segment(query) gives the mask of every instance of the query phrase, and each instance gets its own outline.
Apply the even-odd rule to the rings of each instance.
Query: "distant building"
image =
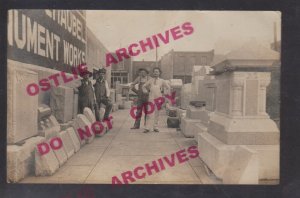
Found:
[[[124,84],[128,83],[132,81],[132,60],[133,59],[129,58],[115,64],[113,63],[111,66],[111,87],[114,88],[117,81],[118,81],[122,84]],[[115,57],[116,59],[116,55],[115,53],[110,53]]]
[[[156,68],[156,62],[154,61],[146,61],[142,60],[144,61],[133,61],[132,64],[132,74],[133,80],[137,78],[138,76],[138,72],[140,68],[144,68],[148,70],[150,73],[151,76],[152,70],[155,66]],[[158,61],[157,66],[160,67],[160,62],[159,63]]]
[[[212,62],[214,57],[214,50],[209,51],[197,52],[192,52],[186,51],[188,52],[170,50],[171,51],[163,56],[160,61],[160,65],[162,72],[162,78],[167,79],[182,79],[183,83],[191,83],[193,66],[196,65],[207,66],[211,65]]]
[[[106,62],[106,53],[108,53],[108,51],[105,47],[97,38],[87,26],[87,53],[86,62],[88,66],[89,71],[92,71],[94,67],[99,68],[103,68]],[[109,84],[111,84],[111,67],[105,67],[106,71],[107,70],[106,74],[106,78]]]

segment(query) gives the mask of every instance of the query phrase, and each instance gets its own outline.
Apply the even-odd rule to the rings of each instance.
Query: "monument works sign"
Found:
[[[62,71],[70,72],[72,67],[86,62],[86,20],[84,15],[81,11],[53,10],[35,10],[34,12],[31,10],[9,10],[8,15],[9,20],[8,27],[8,59],[41,66]]]

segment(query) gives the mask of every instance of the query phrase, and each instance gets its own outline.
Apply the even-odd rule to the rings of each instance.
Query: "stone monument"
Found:
[[[207,132],[198,133],[198,146],[201,153],[201,157],[208,167],[214,172],[216,176],[222,179],[227,175],[227,171],[233,172],[238,171],[238,167],[243,168],[246,172],[248,165],[235,165],[236,169],[227,169],[233,163],[234,155],[237,146],[245,146],[244,152],[249,152],[249,157],[257,154],[257,158],[249,158],[249,162],[256,164],[253,160],[257,159],[259,164],[258,171],[258,179],[279,179],[279,131],[275,123],[266,112],[266,91],[270,81],[270,69],[274,61],[278,59],[278,53],[263,47],[257,44],[250,44],[229,53],[226,58],[213,66],[214,70],[213,73],[216,79],[216,102],[215,110],[210,116]],[[238,176],[243,177],[249,173],[244,172],[239,172]],[[243,163],[236,159],[235,163]],[[225,181],[231,181],[227,176]],[[259,182],[251,180],[253,184]],[[248,180],[244,178],[243,181]]]

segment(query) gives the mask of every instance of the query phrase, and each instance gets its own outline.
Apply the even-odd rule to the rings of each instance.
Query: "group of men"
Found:
[[[84,108],[87,107],[94,111],[96,116],[96,121],[101,121],[100,118],[99,109],[101,104],[105,104],[105,112],[102,121],[109,120],[109,115],[112,108],[112,104],[110,98],[110,91],[109,86],[105,78],[106,71],[104,68],[98,69],[94,68],[92,73],[86,70],[80,74],[82,78],[80,87],[78,87],[79,95],[78,101],[79,105],[79,113],[83,113]],[[137,115],[141,114],[143,107],[147,112],[147,105],[143,105],[149,101],[154,101],[155,97],[156,98],[162,97],[165,91],[170,92],[170,87],[166,81],[160,78],[161,72],[160,68],[154,67],[152,73],[151,78],[148,70],[143,68],[139,69],[139,76],[131,85],[132,90],[136,93],[138,98],[136,106],[138,107]],[[159,109],[155,108],[153,113],[150,115],[144,115],[144,133],[148,133],[151,129],[155,132],[159,132],[158,126],[159,116]],[[137,120],[136,118],[134,125],[131,129],[139,129],[141,121],[141,115]],[[93,76],[93,83],[89,78]]]
[[[143,68],[139,69],[139,75],[131,85],[132,90],[137,94],[138,98],[136,106],[138,107],[137,110],[136,115],[142,115],[142,109],[145,108],[146,113],[148,105],[143,105],[149,102],[153,102],[155,99],[163,96],[163,94],[170,93],[171,89],[167,82],[160,77],[162,72],[159,67],[154,67],[152,71],[152,77],[149,76],[149,71]],[[154,106],[154,112],[148,115],[144,115],[144,133],[148,133],[151,129],[154,132],[159,132],[158,126],[160,109]],[[134,125],[131,129],[140,129],[141,117],[143,116],[139,116],[135,121]]]
[[[109,115],[111,111],[112,107],[112,104],[110,98],[110,91],[109,86],[105,78],[106,70],[103,68],[95,68],[94,67],[93,72],[87,71],[89,70],[85,70],[79,75],[82,77],[81,84],[78,88],[78,111],[82,114],[85,107],[86,107],[90,108],[93,112],[94,109],[96,119],[97,121],[101,121],[99,110],[101,104],[105,104],[105,112],[103,117],[103,121],[108,120],[109,120]],[[89,78],[93,76],[93,83]]]

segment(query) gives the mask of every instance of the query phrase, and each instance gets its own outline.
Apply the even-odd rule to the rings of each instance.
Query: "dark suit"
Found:
[[[95,103],[94,94],[94,93],[91,81],[90,80],[84,81],[86,80],[81,80],[81,85],[82,86],[78,87],[79,94],[78,92],[78,109],[80,114],[83,114],[83,111],[85,107],[87,107],[91,109],[93,111]]]

